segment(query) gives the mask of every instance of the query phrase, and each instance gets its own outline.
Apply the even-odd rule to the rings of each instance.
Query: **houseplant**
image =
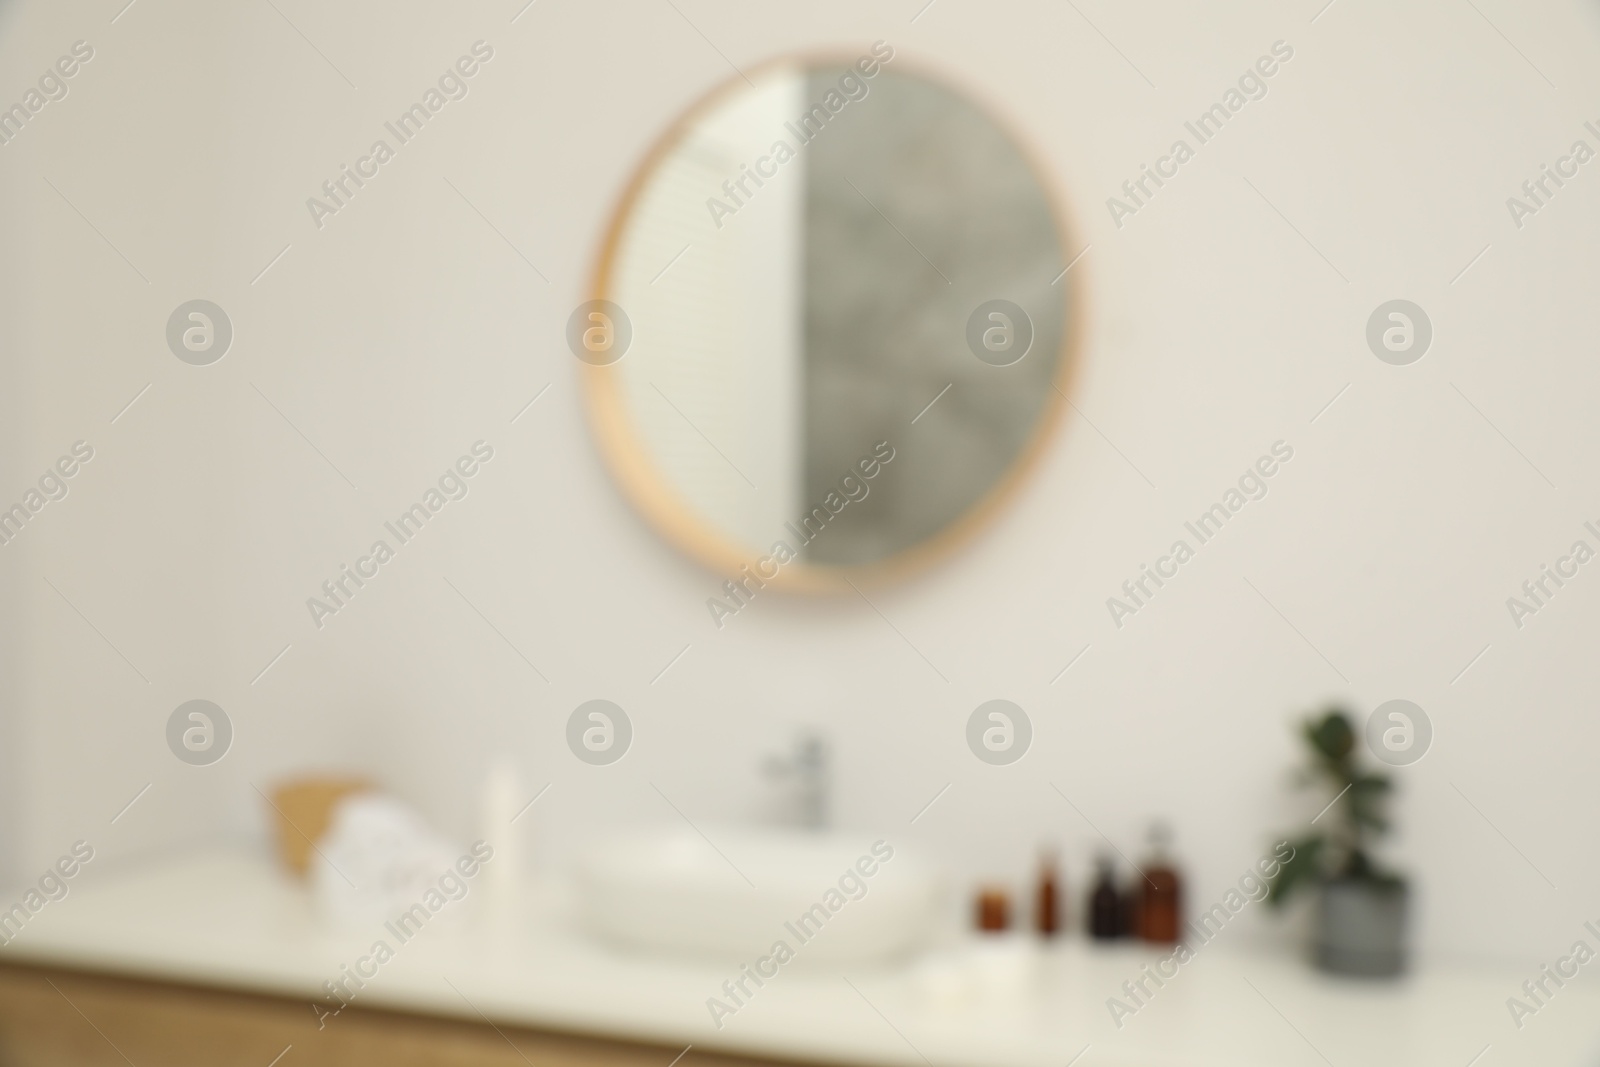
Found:
[[[1315,890],[1318,894],[1314,958],[1318,967],[1333,973],[1368,976],[1389,976],[1404,970],[1409,888],[1404,879],[1375,865],[1371,850],[1374,840],[1389,829],[1385,809],[1392,786],[1387,775],[1360,768],[1357,758],[1358,737],[1347,714],[1336,707],[1302,724],[1302,734],[1310,750],[1311,764],[1300,773],[1301,787],[1324,786],[1330,804],[1313,821],[1311,832],[1293,842],[1295,852],[1270,885],[1269,902],[1278,907],[1298,890]]]

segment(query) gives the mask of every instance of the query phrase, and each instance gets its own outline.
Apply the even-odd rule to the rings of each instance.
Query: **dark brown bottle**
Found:
[[[1109,940],[1122,937],[1124,932],[1122,896],[1116,885],[1113,864],[1109,856],[1101,854],[1096,861],[1096,879],[1089,896],[1087,908],[1089,935],[1096,940]]]
[[[1144,866],[1143,877],[1138,889],[1137,932],[1146,941],[1168,944],[1174,943],[1180,938],[1182,907],[1182,881],[1169,855],[1170,830],[1163,823],[1155,823],[1150,830],[1151,851]]]
[[[1036,894],[1034,918],[1037,932],[1045,938],[1055,937],[1061,925],[1060,908],[1060,896],[1055,855],[1047,852],[1042,858]]]

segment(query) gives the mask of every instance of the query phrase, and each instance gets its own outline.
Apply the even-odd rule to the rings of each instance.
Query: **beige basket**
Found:
[[[280,784],[272,790],[271,801],[274,808],[278,853],[282,863],[297,876],[304,876],[309,868],[315,845],[327,831],[336,805],[344,798],[353,794],[371,791],[374,787],[369,780],[357,777],[311,777]]]

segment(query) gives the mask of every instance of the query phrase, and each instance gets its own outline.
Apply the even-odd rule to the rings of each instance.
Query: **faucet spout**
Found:
[[[830,769],[830,755],[827,743],[820,733],[806,729],[797,735],[787,755],[769,757],[766,764],[767,775],[781,783],[789,792],[788,816],[785,820],[806,829],[819,830],[827,828],[830,820],[829,789],[831,780]]]

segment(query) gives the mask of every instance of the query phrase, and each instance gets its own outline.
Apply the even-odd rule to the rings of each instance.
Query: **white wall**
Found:
[[[1600,516],[1592,325],[1600,167],[1592,164],[1519,231],[1503,201],[1584,132],[1600,26],[1587,5],[1477,3],[1520,54],[1468,4],[1315,4],[1078,4],[1125,58],[1069,6],[1037,3],[905,3],[762,10],[701,0],[677,5],[734,63],[752,63],[795,48],[892,42],[903,59],[950,73],[1035,140],[1090,251],[1077,266],[1089,309],[1077,407],[1021,497],[981,539],[921,580],[868,594],[897,630],[861,601],[764,599],[716,632],[703,605],[720,582],[660,543],[613,490],[587,437],[564,323],[583,293],[606,217],[646,145],[687,105],[733,72],[671,5],[534,3],[421,4],[279,5],[204,5],[111,0],[92,9],[23,2],[0,11],[0,103],[81,37],[97,56],[0,157],[4,417],[0,499],[9,504],[74,439],[91,440],[97,458],[0,556],[5,675],[6,874],[22,878],[83,836],[117,861],[257,827],[256,786],[298,769],[356,767],[380,776],[453,831],[472,829],[480,773],[495,751],[518,754],[530,785],[555,784],[524,822],[545,865],[610,825],[675,821],[652,784],[698,821],[746,816],[760,798],[756,764],[793,723],[824,724],[838,747],[840,821],[924,844],[968,875],[1020,872],[1041,840],[1065,843],[1078,887],[1095,834],[1050,785],[1126,849],[1155,814],[1174,820],[1198,904],[1214,900],[1280,828],[1314,813],[1285,790],[1293,715],[1338,698],[1365,710],[1395,695],[1419,701],[1436,723],[1435,750],[1400,778],[1398,856],[1419,882],[1429,952],[1546,957],[1569,942],[1600,879],[1596,854],[1594,656],[1600,576],[1586,571],[1519,632],[1503,601]],[[1277,438],[1296,450],[1273,486],[1120,632],[1103,602]],[[1105,201],[1278,38],[1296,48],[1265,99],[1251,104],[1137,216],[1114,228]],[[316,630],[303,603],[481,437],[496,457],[344,610]],[[480,37],[495,59],[320,232],[303,204]],[[963,746],[965,716],[996,695],[1021,702],[1037,723],[1036,749],[1009,769],[980,765]],[[234,751],[210,769],[178,765],[161,737],[167,714],[196,695],[218,701],[234,718]],[[570,709],[603,695],[634,716],[636,749],[610,769],[579,765],[560,739]],[[202,295],[228,309],[237,337],[223,362],[194,369],[166,352],[162,325],[178,302]],[[1423,304],[1437,328],[1433,351],[1407,369],[1380,364],[1361,338],[1370,310],[1399,295]],[[152,790],[113,826],[109,818],[148,781]],[[948,782],[954,785],[913,828],[907,821]]]

